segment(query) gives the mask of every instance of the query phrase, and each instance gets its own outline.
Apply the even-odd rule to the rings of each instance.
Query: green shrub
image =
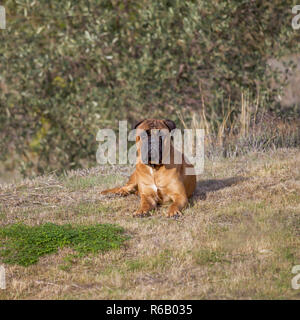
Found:
[[[24,266],[28,266],[37,262],[40,257],[46,254],[56,253],[59,248],[70,247],[77,251],[79,255],[83,255],[120,248],[126,238],[123,234],[123,229],[117,226],[106,224],[98,224],[90,226],[79,226],[73,227],[70,225],[57,225],[50,223],[33,227],[22,224],[14,224],[0,228],[0,257],[4,263],[13,264],[18,264]]]
[[[167,117],[177,121],[176,112],[185,109],[201,112],[205,101],[208,121],[221,122],[226,112],[228,99],[235,108],[230,117],[238,116],[242,91],[246,90],[252,99],[259,93],[261,103],[258,108],[265,106],[271,108],[278,92],[269,85],[277,77],[277,72],[268,70],[267,59],[298,48],[297,33],[291,30],[291,13],[292,1],[239,1],[195,0],[191,1],[171,0],[150,1],[136,0],[60,1],[6,0],[3,4],[7,12],[7,30],[0,30],[0,144],[2,160],[16,153],[16,163],[23,166],[23,173],[28,173],[31,167],[36,172],[68,169],[94,163],[97,146],[95,139],[98,129],[105,127],[117,128],[117,120],[127,119],[131,123],[144,117]]]

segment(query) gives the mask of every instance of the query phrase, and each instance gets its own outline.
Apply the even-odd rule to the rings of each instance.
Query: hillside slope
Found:
[[[254,153],[240,158],[206,161],[204,174],[199,177],[197,191],[183,217],[178,220],[165,218],[166,207],[153,212],[152,217],[140,219],[131,217],[138,204],[138,197],[134,195],[124,198],[99,196],[99,192],[104,188],[123,183],[132,169],[127,167],[99,167],[88,170],[69,172],[65,177],[47,176],[31,180],[25,180],[15,185],[1,185],[0,190],[0,222],[2,226],[21,221],[30,226],[50,222],[57,224],[77,224],[112,223],[122,226],[131,237],[122,249],[102,254],[92,255],[82,258],[73,258],[71,249],[64,249],[55,254],[42,257],[38,263],[27,268],[13,265],[6,265],[7,290],[0,290],[0,299],[211,299],[215,298],[222,299],[300,299],[300,290],[291,289],[292,267],[300,263],[300,151],[295,149],[284,149],[262,154]]]

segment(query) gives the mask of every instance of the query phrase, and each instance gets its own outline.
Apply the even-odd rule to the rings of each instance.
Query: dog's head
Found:
[[[173,121],[169,120],[146,119],[139,122],[133,127],[136,129],[136,142],[138,151],[138,155],[144,164],[157,165],[161,165],[165,154],[170,151],[170,140],[171,142],[170,132],[177,127]]]

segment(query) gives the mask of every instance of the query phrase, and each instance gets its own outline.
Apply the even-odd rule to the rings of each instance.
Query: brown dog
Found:
[[[186,175],[185,171],[188,167],[193,169],[193,166],[185,161],[183,154],[174,148],[169,134],[165,135],[165,137],[161,137],[161,132],[169,132],[176,128],[175,122],[168,120],[164,120],[148,119],[140,122],[135,125],[136,132],[137,160],[136,169],[125,186],[106,190],[100,193],[105,194],[111,193],[123,195],[127,195],[131,193],[135,193],[139,194],[141,199],[139,208],[133,216],[142,216],[147,214],[158,205],[171,200],[172,203],[168,211],[168,216],[171,217],[181,215],[181,210],[187,205],[189,197],[193,194],[196,184],[196,179],[195,175]],[[175,156],[182,158],[181,164],[175,164],[174,161]],[[158,139],[153,139],[159,131]],[[143,152],[144,146],[149,151]],[[169,148],[161,147],[169,144]],[[164,159],[169,158],[166,165]],[[153,143],[155,140],[159,143]]]

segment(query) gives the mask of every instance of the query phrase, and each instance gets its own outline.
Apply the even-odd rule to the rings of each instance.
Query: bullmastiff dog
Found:
[[[124,196],[134,192],[140,196],[140,204],[139,208],[133,215],[139,217],[148,215],[150,211],[159,205],[168,201],[172,202],[168,210],[168,217],[179,217],[182,213],[182,209],[188,204],[188,198],[192,196],[196,185],[196,176],[192,174],[186,175],[186,169],[189,168],[193,171],[194,166],[187,162],[182,153],[174,148],[172,136],[170,132],[177,127],[174,122],[170,120],[147,119],[139,122],[135,125],[136,133],[137,158],[136,167],[125,186],[115,188],[102,191],[101,194],[118,194]],[[174,159],[181,159],[181,161],[174,161]]]

